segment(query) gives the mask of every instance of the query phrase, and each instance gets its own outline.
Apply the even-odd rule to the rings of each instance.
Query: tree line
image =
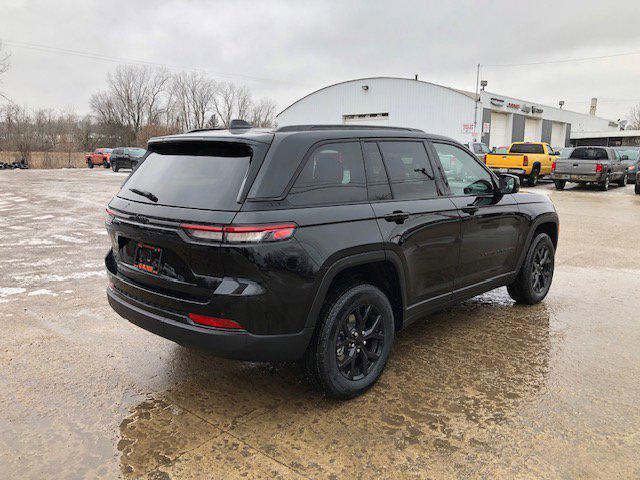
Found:
[[[266,97],[255,101],[249,89],[230,82],[219,82],[200,72],[184,72],[172,73],[163,68],[133,65],[120,65],[107,75],[106,89],[95,93],[89,98],[90,114],[82,116],[69,112],[46,109],[32,109],[7,101],[0,108],[0,150],[19,152],[27,160],[31,151],[90,151],[98,147],[133,146],[145,146],[148,139],[154,136],[178,133],[201,128],[227,128],[233,118],[241,118],[258,127],[270,127],[274,125],[276,109],[275,103]]]

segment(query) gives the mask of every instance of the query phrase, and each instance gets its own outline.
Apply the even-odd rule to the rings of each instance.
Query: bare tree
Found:
[[[640,129],[640,104],[637,105],[633,107],[632,107],[629,113],[628,119],[629,121],[627,129]]]
[[[214,109],[214,102],[217,91],[217,85],[215,81],[200,73],[193,72],[187,73],[184,72],[173,76],[170,100],[171,110],[178,126],[183,130],[187,130],[203,128],[211,123],[212,117],[215,118]],[[213,123],[217,123],[216,119]]]
[[[0,77],[9,70],[10,64],[10,53],[5,50],[3,46],[1,39],[0,41]],[[0,97],[4,98],[9,101],[9,99],[0,89]]]
[[[253,105],[249,119],[251,124],[257,127],[264,127],[266,128],[273,127],[275,123],[276,104],[271,100],[267,98],[263,98]]]

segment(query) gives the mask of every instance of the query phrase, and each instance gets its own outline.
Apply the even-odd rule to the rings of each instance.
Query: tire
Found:
[[[627,183],[627,173],[625,172],[621,178],[616,182],[618,187],[625,187]]]
[[[106,170],[107,169],[110,167],[109,162],[105,159],[107,158],[103,159],[103,166]]]
[[[599,185],[600,190],[604,191],[608,191],[610,184],[610,173],[607,173],[605,177],[605,180],[601,183]]]
[[[529,176],[526,177],[528,186],[529,186],[533,187],[537,185],[539,178],[539,171],[537,168],[533,168]]]
[[[362,394],[378,380],[384,368],[394,340],[394,323],[393,310],[387,297],[381,290],[371,284],[349,284],[332,290],[325,300],[319,317],[315,334],[304,356],[303,366],[308,377],[320,390],[332,397],[339,399],[349,399]]]
[[[506,287],[512,299],[519,303],[530,305],[538,303],[545,298],[550,288],[553,278],[555,249],[550,237],[545,233],[540,233],[532,241],[524,261],[514,282]],[[541,259],[540,252],[544,252],[545,250],[548,254],[545,261],[543,253]]]
[[[87,165],[89,169],[93,169],[94,167],[93,162],[91,160],[87,160]]]
[[[554,180],[555,188],[559,190],[563,190],[565,188],[566,184],[566,180]]]
[[[117,163],[116,162],[112,160],[111,165],[111,167],[114,172],[118,172],[119,171],[119,167]]]

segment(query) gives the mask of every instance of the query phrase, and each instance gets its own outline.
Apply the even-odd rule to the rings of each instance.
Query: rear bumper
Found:
[[[496,173],[505,173],[522,176],[523,175],[527,175],[527,171],[526,170],[522,168],[506,167],[490,166],[489,168]]]
[[[293,361],[301,358],[309,343],[313,329],[305,329],[298,333],[281,335],[255,335],[245,331],[234,331],[201,327],[189,323],[186,317],[181,321],[177,319],[174,314],[167,312],[163,315],[157,308],[152,307],[154,312],[150,311],[149,306],[128,297],[109,287],[107,291],[108,303],[122,317],[134,324],[150,332],[178,343],[204,348],[219,357],[251,361]]]
[[[552,180],[563,180],[571,182],[594,182],[594,183],[603,181],[604,177],[599,173],[587,174],[574,174],[553,172],[551,176]]]

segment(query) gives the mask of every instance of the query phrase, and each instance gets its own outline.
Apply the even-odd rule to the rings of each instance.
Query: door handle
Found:
[[[461,209],[463,212],[468,214],[471,215],[475,214],[478,211],[479,207],[477,206],[470,205],[468,206],[462,207]]]
[[[409,213],[397,210],[398,211],[393,211],[392,213],[387,215],[384,217],[386,221],[391,222],[396,222],[394,223],[400,224],[404,223],[404,221],[408,219],[410,215]]]

